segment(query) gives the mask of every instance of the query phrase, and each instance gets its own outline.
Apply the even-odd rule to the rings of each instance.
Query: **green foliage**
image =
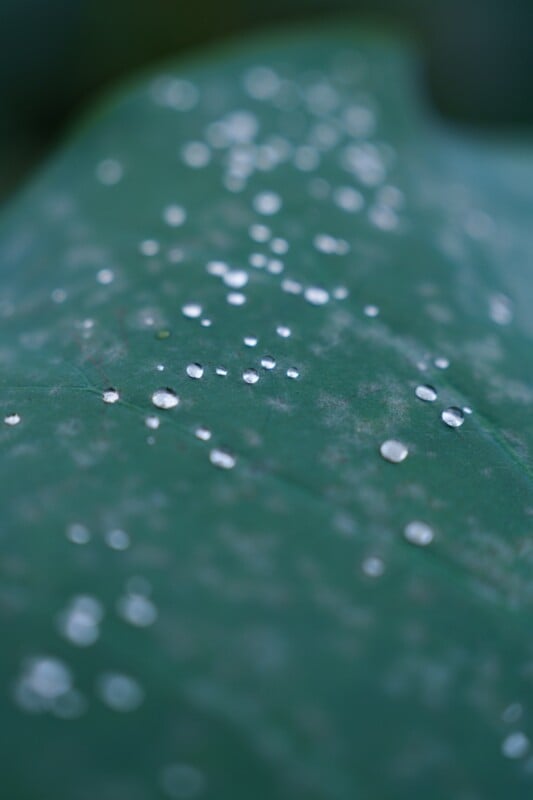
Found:
[[[0,230],[2,345],[1,409],[8,420],[1,429],[1,568],[3,791],[9,800],[151,800],[162,798],[330,800],[523,798],[532,791],[529,755],[532,650],[527,635],[531,602],[533,395],[530,364],[533,290],[530,278],[533,151],[445,131],[429,117],[417,92],[415,56],[395,42],[344,28],[265,40],[185,66],[173,64],[109,99],[10,209]],[[404,530],[415,519],[429,525],[435,538],[424,548],[406,540]],[[387,463],[379,448],[389,438],[403,442],[410,451],[403,463]],[[155,409],[151,395],[168,386],[180,396],[177,408]],[[472,409],[457,430],[444,425],[440,413],[449,406]],[[414,395],[420,383],[436,387],[436,402],[424,402]],[[205,368],[201,379],[190,378],[185,367],[196,362]],[[215,465],[218,450],[235,458],[224,470]],[[182,313],[190,303],[202,306],[201,319]],[[261,378],[251,385],[241,375],[252,367]],[[120,401],[104,402],[103,393],[113,387]],[[273,370],[260,365],[266,354],[277,360]]]

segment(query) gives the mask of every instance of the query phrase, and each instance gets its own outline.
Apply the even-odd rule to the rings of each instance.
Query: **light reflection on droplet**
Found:
[[[103,401],[108,404],[114,404],[120,400],[120,395],[117,390],[113,388],[109,388],[103,392],[102,397]]]

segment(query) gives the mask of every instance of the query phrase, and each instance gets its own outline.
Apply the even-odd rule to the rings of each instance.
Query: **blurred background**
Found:
[[[400,28],[418,40],[424,59],[423,83],[426,92],[439,113],[463,124],[523,128],[533,124],[533,0],[267,0],[201,0],[192,4],[177,0],[0,0],[0,202],[1,206],[60,139],[81,110],[110,83],[163,57],[180,55],[245,32],[348,13],[374,25]]]

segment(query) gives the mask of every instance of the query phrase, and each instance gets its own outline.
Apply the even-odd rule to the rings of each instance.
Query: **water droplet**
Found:
[[[191,378],[196,379],[201,379],[204,374],[204,369],[202,365],[198,363],[190,363],[186,368],[187,375]]]
[[[270,191],[265,191],[255,195],[253,202],[254,209],[259,213],[265,215],[272,215],[276,213],[280,210],[282,203],[281,197],[277,193]]]
[[[343,210],[349,212],[354,213],[362,209],[364,205],[364,199],[362,193],[351,187],[339,187],[333,191],[333,199],[336,205]]]
[[[225,285],[231,288],[236,289],[242,288],[248,283],[249,277],[248,273],[244,270],[231,270],[223,273],[222,279]]]
[[[109,158],[103,160],[97,165],[96,174],[99,181],[103,184],[109,186],[116,185],[123,178],[123,167],[117,160]]]
[[[329,293],[325,289],[318,287],[312,287],[305,288],[304,295],[305,299],[311,304],[317,306],[326,304],[329,300]]]
[[[72,599],[67,610],[59,615],[58,622],[59,632],[73,644],[80,647],[88,647],[95,643],[99,637],[100,633],[99,625],[103,616],[103,608],[101,604],[96,598],[86,595],[79,595]]]
[[[125,621],[137,627],[147,627],[151,625],[156,621],[158,614],[157,608],[153,602],[142,593],[131,592],[120,598],[117,604],[117,612]]]
[[[63,289],[59,288],[55,289],[51,292],[51,298],[54,303],[60,304],[64,302],[67,298],[67,292]]]
[[[374,556],[370,556],[363,560],[362,567],[362,572],[369,577],[379,577],[384,574],[385,569],[385,565],[382,559],[378,557]]]
[[[195,431],[195,435],[199,440],[204,441],[210,441],[212,434],[210,430],[202,426],[198,426]]]
[[[123,674],[115,673],[105,673],[98,679],[97,686],[97,692],[104,703],[114,711],[123,712],[135,711],[142,703],[144,698],[144,693],[139,683],[133,678]]]
[[[21,421],[21,416],[17,413],[10,413],[4,417],[4,423],[8,425],[9,426],[14,426],[18,425]]]
[[[404,530],[404,538],[410,543],[419,546],[427,546],[433,541],[434,535],[432,528],[427,524],[423,522],[415,520],[407,524]]]
[[[225,367],[219,366],[215,369],[216,376],[220,376],[225,377],[228,375],[228,371]]]
[[[282,281],[281,286],[282,290],[290,294],[297,295],[302,293],[303,289],[302,284],[292,279],[286,278]]]
[[[251,239],[256,242],[261,243],[267,242],[271,236],[271,232],[269,227],[265,225],[259,224],[252,224],[249,229],[249,234]]]
[[[453,406],[446,409],[442,412],[441,417],[444,423],[448,426],[453,428],[457,428],[461,426],[464,422],[464,414],[462,409]]]
[[[226,451],[216,448],[211,450],[209,456],[210,460],[213,465],[222,469],[231,469],[235,466],[236,462],[236,458],[232,455]]]
[[[287,369],[286,373],[287,377],[292,379],[296,379],[299,377],[299,373],[298,369],[294,367],[291,367]]]
[[[152,401],[153,405],[161,409],[170,409],[176,407],[179,403],[179,398],[173,390],[169,388],[162,388],[155,391],[152,395]]]
[[[205,167],[209,162],[211,158],[211,152],[208,146],[204,142],[198,141],[193,141],[184,145],[181,152],[184,163],[191,168],[197,169]]]
[[[503,740],[501,749],[504,756],[508,758],[515,759],[521,758],[526,755],[530,747],[530,743],[528,737],[522,732],[518,731],[510,734]]]
[[[260,377],[258,372],[253,368],[248,368],[242,373],[242,377],[245,383],[250,384],[254,384],[258,382]]]
[[[266,355],[262,358],[260,364],[261,362],[261,366],[265,369],[270,370],[275,369],[276,363],[275,359],[271,356]]]
[[[114,274],[113,270],[109,269],[102,269],[97,272],[96,278],[98,283],[102,285],[108,285],[112,283],[114,279]]]
[[[366,316],[372,318],[376,318],[379,314],[379,307],[375,305],[369,304],[364,307],[363,311]]]
[[[109,388],[102,393],[102,398],[105,403],[112,404],[116,403],[120,400],[120,396],[118,391],[113,388]]]
[[[334,289],[332,293],[334,298],[337,300],[343,300],[347,298],[349,294],[347,287],[343,286],[339,286]]]
[[[130,545],[130,538],[127,532],[121,529],[114,529],[105,533],[105,542],[110,548],[119,551],[127,550]]]
[[[196,768],[187,764],[179,763],[168,765],[163,769],[161,775],[161,786],[164,792],[167,796],[176,800],[193,800],[203,794],[206,788],[206,780],[203,774]]]
[[[497,324],[503,326],[509,325],[513,319],[513,303],[507,296],[500,294],[494,294],[489,299],[489,313],[492,320]]]
[[[384,459],[392,463],[399,463],[405,460],[408,454],[408,449],[406,445],[399,441],[390,439],[383,442],[380,448],[380,453]]]
[[[246,297],[243,293],[239,292],[229,292],[226,297],[228,304],[235,306],[242,306],[246,301]]]
[[[449,360],[447,358],[443,357],[439,357],[434,360],[434,362],[435,366],[439,369],[443,370],[448,368],[450,364]]]
[[[424,401],[429,402],[434,402],[437,398],[437,393],[434,387],[430,385],[420,385],[416,387],[415,392],[416,397]]]
[[[203,309],[201,305],[197,303],[188,303],[182,306],[182,314],[187,318],[191,319],[195,319],[200,317],[203,311]]]
[[[166,223],[167,224],[172,227],[177,227],[184,224],[187,215],[185,210],[182,206],[173,204],[166,207],[163,212],[163,218]]]
[[[150,415],[145,418],[145,425],[150,429],[155,430],[159,428],[160,424],[160,420],[157,416],[153,415]]]
[[[254,347],[256,346],[258,342],[258,338],[254,336],[245,336],[243,340],[244,344],[249,347]]]
[[[291,336],[291,329],[288,327],[283,325],[279,325],[276,329],[276,333],[281,337],[283,338],[287,338]]]
[[[66,534],[67,538],[72,542],[76,544],[85,544],[89,542],[91,537],[90,533],[86,526],[85,526],[80,523],[72,523],[67,527]]]
[[[160,244],[155,240],[151,239],[147,239],[142,241],[139,245],[139,249],[142,255],[149,257],[155,256],[159,253],[160,249]]]

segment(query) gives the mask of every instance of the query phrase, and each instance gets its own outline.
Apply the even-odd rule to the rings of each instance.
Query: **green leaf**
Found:
[[[108,99],[10,209],[0,229],[2,345],[1,557],[3,792],[16,800],[148,800],[174,798],[330,800],[523,798],[531,792],[531,724],[532,476],[531,285],[533,153],[530,144],[495,141],[445,128],[430,117],[417,90],[417,57],[402,43],[345,27],[263,39],[190,65],[169,65]],[[388,439],[407,446],[408,458],[391,464],[379,452]],[[152,394],[169,386],[181,399],[173,409],[154,408]],[[471,409],[460,428],[446,426],[440,415],[450,407]],[[414,395],[420,384],[436,388],[434,403]],[[203,366],[203,377],[188,377],[191,363]],[[260,378],[253,384],[242,379],[252,368]],[[260,365],[270,355],[276,368]]]

